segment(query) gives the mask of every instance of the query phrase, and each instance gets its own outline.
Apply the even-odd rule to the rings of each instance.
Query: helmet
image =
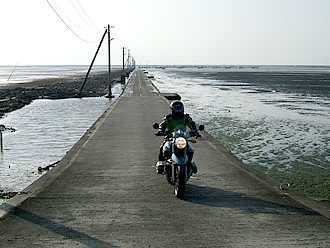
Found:
[[[174,101],[170,104],[170,107],[172,111],[172,113],[184,113],[184,106],[182,102],[178,100]]]

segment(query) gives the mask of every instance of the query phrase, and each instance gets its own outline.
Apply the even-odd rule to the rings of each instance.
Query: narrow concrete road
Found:
[[[330,220],[319,212],[328,214],[330,210],[312,202],[305,201],[312,208],[316,208],[318,213],[291,199],[305,199],[294,192],[281,192],[274,183],[241,163],[210,136],[202,133],[202,138],[194,145],[196,149],[195,160],[199,165],[199,173],[189,180],[184,200],[176,199],[173,192],[173,186],[169,185],[163,176],[155,174],[155,166],[162,137],[155,137],[152,123],[161,120],[169,110],[168,102],[153,89],[145,75],[140,71],[135,71],[121,99],[111,106],[70,151],[55,168],[43,176],[20,194],[0,206],[0,247],[282,247],[330,247]]]

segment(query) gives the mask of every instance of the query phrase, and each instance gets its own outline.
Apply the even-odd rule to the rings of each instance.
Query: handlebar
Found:
[[[201,138],[201,136],[198,131],[203,131],[204,129],[204,125],[199,125],[198,130],[190,131],[189,132],[190,137],[196,137],[196,139],[199,138]],[[159,136],[166,136],[166,138],[170,138],[170,134],[168,132],[164,132],[160,130],[154,135]],[[157,123],[153,123],[153,128],[155,129],[159,129],[159,124]]]
[[[201,136],[198,131],[189,131],[189,136],[192,137],[196,137],[196,139],[201,138]],[[167,139],[171,138],[170,134],[161,132],[161,131],[158,132],[154,135],[157,136],[165,136],[165,139]]]
[[[197,130],[195,131],[189,131],[190,138],[191,137],[196,137],[196,139],[201,138],[201,136]]]

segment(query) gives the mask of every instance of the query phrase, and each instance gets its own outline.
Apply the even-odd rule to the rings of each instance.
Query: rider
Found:
[[[171,113],[165,116],[159,126],[159,129],[155,136],[162,136],[166,134],[171,134],[178,125],[183,125],[188,126],[191,131],[194,132],[196,137],[201,137],[197,130],[195,122],[192,119],[188,114],[184,113],[184,106],[182,102],[178,100],[174,100],[170,105]],[[188,165],[192,166],[192,172],[196,174],[197,172],[197,166],[192,161],[194,150],[190,144],[187,151],[188,161]],[[164,141],[160,148],[159,161],[166,161],[163,153],[163,147],[166,141]],[[161,174],[164,168],[157,168],[158,173]]]

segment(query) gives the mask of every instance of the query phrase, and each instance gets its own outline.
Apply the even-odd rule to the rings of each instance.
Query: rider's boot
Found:
[[[198,170],[196,163],[192,162],[193,154],[192,152],[188,152],[187,154],[188,158],[188,164],[191,168],[193,174],[197,174]]]
[[[192,172],[193,174],[197,174],[198,170],[198,168],[195,162],[192,162],[191,164]]]
[[[165,161],[158,161],[156,164],[156,168],[157,174],[164,174],[164,170],[165,166],[164,167]]]
[[[158,162],[156,164],[156,170],[158,174],[162,174],[164,173],[164,169],[165,159],[163,153],[163,146],[161,146],[160,149]]]

